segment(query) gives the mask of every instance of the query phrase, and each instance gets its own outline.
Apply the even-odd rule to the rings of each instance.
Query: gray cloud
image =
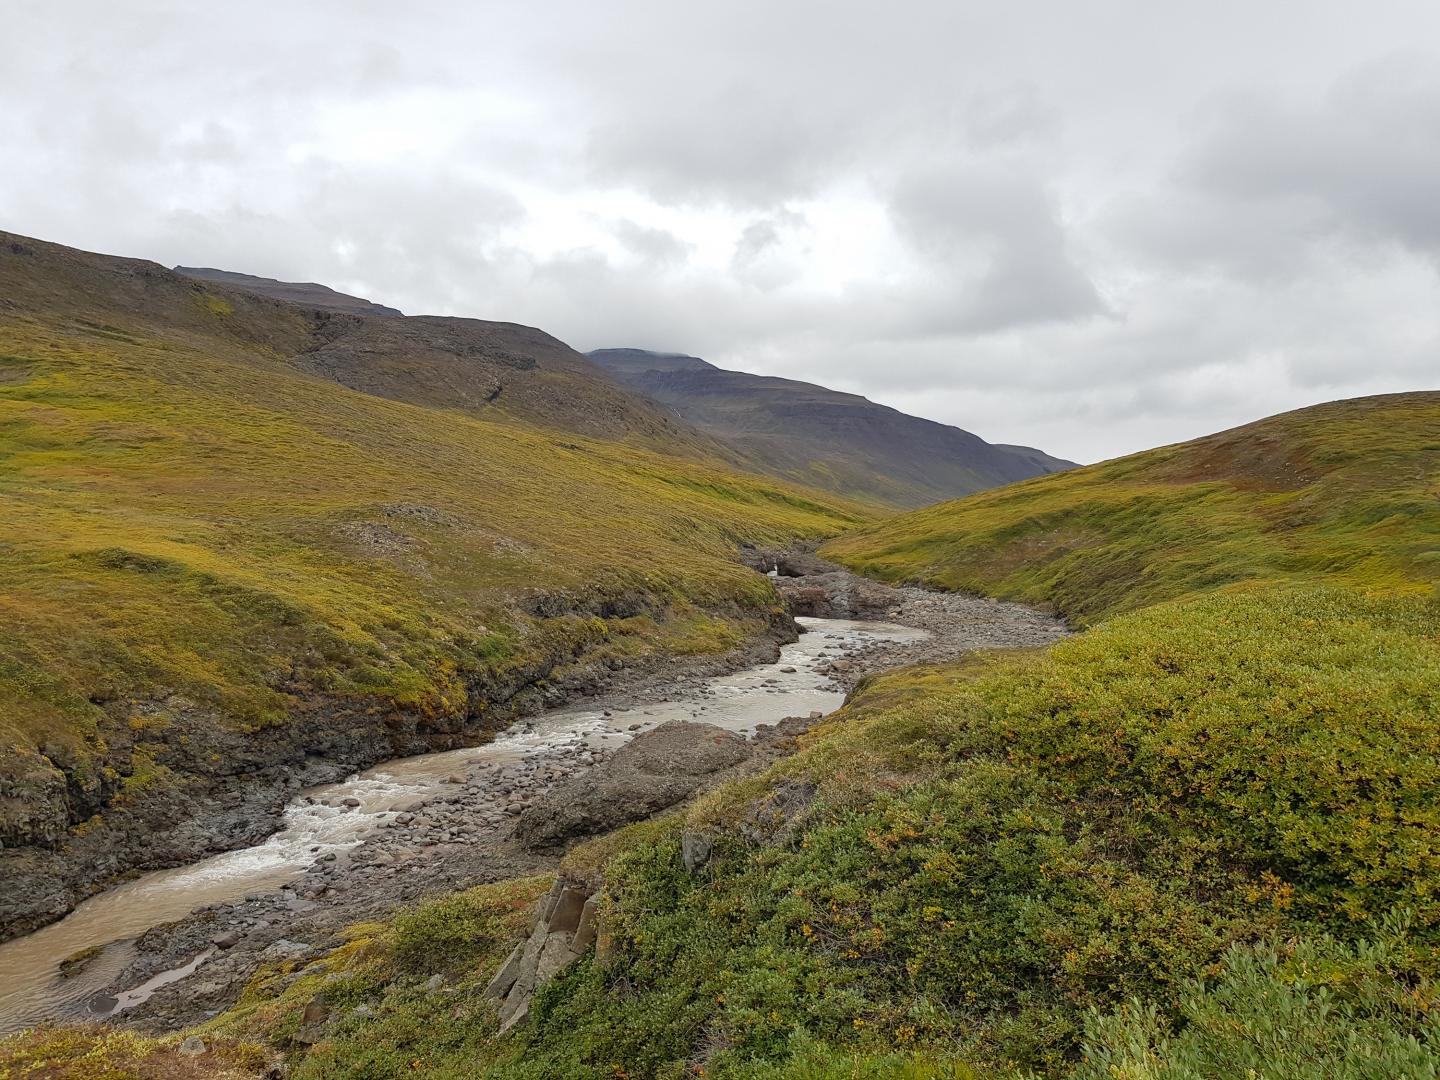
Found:
[[[931,332],[994,331],[1027,324],[1071,320],[1104,313],[1104,305],[1092,282],[1074,260],[1054,201],[1032,175],[976,171],[973,166],[902,177],[889,207],[901,236],[926,258],[941,278],[941,286],[948,294],[920,325]]]
[[[1186,158],[1182,178],[1214,199],[1240,204],[1308,209],[1317,228],[1363,240],[1389,240],[1434,258],[1440,251],[1440,132],[1440,80],[1433,58],[1404,55],[1365,65],[1341,78],[1320,100],[1296,105],[1254,98],[1228,103],[1209,135]]]
[[[1349,0],[1223,0],[1191,9],[1139,0],[1022,0],[990,7],[925,0],[808,0],[716,6],[562,0],[541,6],[418,0],[403,10],[376,0],[261,1],[197,14],[178,0],[73,0],[6,11],[7,60],[0,70],[0,226],[93,249],[330,283],[404,308],[533,322],[584,348],[627,343],[694,352],[721,363],[826,382],[999,438],[1086,460],[1177,439],[1330,397],[1435,384],[1440,285],[1440,89],[1435,56],[1409,50],[1440,38],[1440,10],[1426,0],[1376,0],[1358,20]]]
[[[616,237],[625,249],[647,262],[660,265],[680,263],[685,261],[692,247],[666,229],[642,226],[628,219],[622,219],[615,224],[614,231]]]

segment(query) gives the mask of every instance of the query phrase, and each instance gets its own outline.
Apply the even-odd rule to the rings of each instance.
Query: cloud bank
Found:
[[[0,67],[0,227],[97,250],[330,284],[406,310],[527,321],[584,348],[629,345],[688,351],[727,366],[818,381],[1003,440],[1089,461],[1173,441],[1322,399],[1440,385],[1440,56],[1416,48],[1440,40],[1440,9],[1429,3],[1377,0],[1360,20],[1353,5],[1325,0],[1225,0],[1182,8],[1130,0],[1021,0],[1001,6],[946,2],[616,3],[260,2],[205,11],[171,0],[68,0],[6,12],[7,62]]]

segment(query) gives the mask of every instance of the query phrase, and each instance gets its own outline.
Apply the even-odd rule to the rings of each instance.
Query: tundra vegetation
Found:
[[[436,733],[483,731],[504,704],[543,696],[569,665],[619,666],[650,655],[724,652],[768,629],[779,609],[770,584],[738,563],[737,546],[822,538],[863,520],[863,511],[837,500],[730,470],[678,429],[666,455],[667,426],[595,373],[517,364],[505,377],[529,412],[443,410],[357,391],[316,375],[302,363],[332,320],[274,301],[214,291],[155,267],[16,239],[0,248],[0,738],[0,838],[8,855],[29,845],[51,850],[142,803],[254,768],[297,719]],[[590,437],[544,423],[546,385],[585,377],[614,399],[614,437]],[[448,324],[438,338],[478,366],[496,347]]]
[[[605,948],[541,988],[525,1022],[502,1038],[481,988],[525,930],[545,879],[505,883],[433,900],[385,925],[359,926],[314,972],[262,968],[240,1003],[196,1032],[237,1054],[266,1044],[290,1049],[295,1080],[394,1077],[622,1078],[1068,1080],[1342,1080],[1440,1075],[1440,600],[1440,394],[1420,394],[1325,405],[1192,443],[1033,481],[865,527],[827,550],[865,573],[1046,603],[1088,629],[1044,651],[994,655],[874,677],[767,772],[712,791],[687,808],[575,848],[559,873],[601,881]],[[48,1039],[93,1040],[97,1055],[115,1035],[38,1032],[2,1044],[0,1076],[92,1076],[25,1070]],[[306,1005],[318,997],[335,1019],[314,1044],[293,1040]],[[680,856],[687,830],[713,839],[709,861],[690,872]],[[151,1044],[160,1061],[180,1036]]]

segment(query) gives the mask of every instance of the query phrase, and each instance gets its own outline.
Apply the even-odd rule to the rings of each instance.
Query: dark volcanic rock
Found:
[[[250,293],[319,309],[382,317],[398,317],[404,315],[400,310],[339,292],[321,284],[285,282],[269,278],[211,268],[175,266],[175,272],[186,277],[221,284]]]

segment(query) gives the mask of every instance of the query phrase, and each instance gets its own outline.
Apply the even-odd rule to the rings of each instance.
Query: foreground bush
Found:
[[[1281,946],[1230,950],[1217,980],[1187,982],[1175,1019],[1152,1003],[1136,1001],[1093,1021],[1087,1035],[1085,1063],[1074,1073],[1074,1080],[1205,1080],[1226,1075],[1264,1080],[1432,1080],[1440,1075],[1440,1012],[1435,1009],[1436,986],[1418,969],[1431,969],[1430,958],[1419,958],[1404,926],[1389,925],[1376,940],[1349,947],[1328,937]]]

